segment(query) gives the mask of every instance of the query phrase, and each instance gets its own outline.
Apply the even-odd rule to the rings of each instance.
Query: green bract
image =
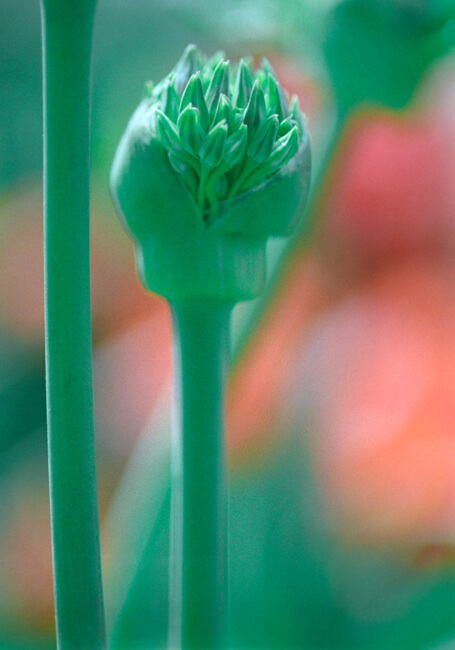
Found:
[[[141,277],[146,287],[173,300],[200,297],[233,301],[253,297],[262,290],[265,271],[264,250],[267,237],[286,235],[291,231],[308,193],[310,170],[310,147],[304,119],[294,96],[290,102],[281,87],[270,64],[266,61],[254,72],[248,60],[242,59],[234,71],[219,53],[207,60],[194,46],[189,46],[171,73],[157,85],[147,84],[145,97],[134,114],[118,147],[111,174],[111,190],[118,210],[137,243],[137,260]]]

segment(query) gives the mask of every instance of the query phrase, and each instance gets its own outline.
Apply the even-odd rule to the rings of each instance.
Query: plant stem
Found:
[[[206,186],[211,170],[212,169],[203,164],[201,170],[197,200],[198,206],[202,214],[204,214],[205,208],[205,196]]]
[[[89,151],[91,47],[95,1],[42,0],[44,102],[44,206],[46,353],[49,463],[54,580],[58,649],[63,650],[97,650],[105,647],[105,634],[100,555],[93,419],[89,261]]]
[[[175,343],[176,423],[173,439],[172,464],[171,564],[170,603],[170,648],[186,650],[219,650],[225,647],[225,630],[227,559],[227,504],[223,423],[223,391],[228,349],[230,306],[212,301],[190,301],[172,306]]]

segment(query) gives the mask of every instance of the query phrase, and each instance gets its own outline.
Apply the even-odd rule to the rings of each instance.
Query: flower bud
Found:
[[[175,88],[180,97],[181,96],[189,81],[193,74],[197,72],[200,68],[201,63],[199,54],[196,47],[193,45],[188,45],[181,58],[175,67],[174,71],[175,73]]]
[[[250,134],[253,135],[257,128],[266,118],[267,114],[264,93],[258,80],[256,78],[243,119],[244,123],[248,126]]]
[[[201,125],[200,113],[198,109],[193,107],[192,105],[188,105],[183,111],[178,118],[177,123],[180,139],[184,148],[191,154],[198,156],[204,136],[204,132]]]
[[[175,89],[175,77],[169,79],[169,81],[166,85],[163,91],[162,109],[163,113],[171,119],[175,123],[178,117],[179,113],[179,108],[180,100],[178,95]]]
[[[227,122],[231,131],[236,128],[233,109],[231,102],[225,94],[220,94],[215,113],[213,119],[213,125],[224,120]]]
[[[204,164],[211,168],[213,168],[220,164],[223,157],[228,131],[227,123],[224,120],[214,126],[207,135],[202,145],[200,154],[201,160]]]
[[[248,149],[248,154],[256,163],[263,163],[270,156],[279,128],[279,119],[277,114],[270,116],[261,126],[258,130],[256,137],[250,145]]]
[[[281,167],[297,153],[298,149],[298,134],[297,127],[295,127],[285,135],[281,137],[275,145],[267,162],[270,167],[278,169]]]
[[[216,109],[220,95],[224,95],[226,98],[229,94],[229,61],[220,60],[212,76],[207,92],[207,102],[210,108],[214,107]]]
[[[271,74],[268,75],[269,106],[272,113],[276,113],[281,121],[285,119],[288,115],[288,110],[287,101],[284,93],[275,77]]]
[[[199,298],[233,301],[254,297],[260,293],[265,279],[265,242],[268,237],[287,235],[292,229],[307,198],[310,174],[310,147],[305,121],[294,98],[290,105],[269,63],[254,71],[247,60],[242,59],[231,77],[228,62],[219,54],[207,60],[193,46],[189,46],[171,73],[156,86],[149,84],[147,94],[131,119],[117,150],[111,173],[111,189],[117,210],[136,243],[137,263],[141,278],[146,287],[172,300]]]
[[[236,80],[233,92],[233,101],[234,105],[240,108],[245,108],[247,105],[252,91],[253,83],[253,76],[250,67],[244,59],[241,59],[238,67]]]
[[[181,98],[180,107],[181,113],[190,103],[199,110],[201,117],[201,123],[205,129],[207,128],[209,123],[209,115],[204,93],[200,72],[198,70],[190,79]]]
[[[177,127],[171,121],[164,113],[157,108],[155,116],[155,121],[162,145],[166,149],[170,152],[177,154],[182,150],[182,145]]]
[[[239,130],[227,138],[226,145],[224,151],[224,162],[231,168],[240,162],[241,162],[244,157],[247,145],[248,137],[248,130],[246,125],[243,123]]]

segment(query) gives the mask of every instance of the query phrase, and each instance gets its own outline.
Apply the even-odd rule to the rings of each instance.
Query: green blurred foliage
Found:
[[[344,0],[333,9],[328,18],[323,38],[326,61],[340,111],[344,113],[362,103],[371,102],[397,108],[404,108],[410,101],[428,67],[436,60],[448,52],[455,42],[455,11],[453,4],[443,1],[421,2],[378,0]]]
[[[0,4],[0,180],[0,189],[8,184],[19,182],[30,174],[35,173],[41,168],[42,148],[41,77],[41,52],[39,34],[39,2],[22,2],[22,10],[18,11],[19,3],[12,0],[3,0]]]

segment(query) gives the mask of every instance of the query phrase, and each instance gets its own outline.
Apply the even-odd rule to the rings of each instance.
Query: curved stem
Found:
[[[63,650],[98,650],[105,647],[105,634],[100,555],[93,423],[89,259],[89,150],[91,46],[95,4],[92,0],[72,1],[42,0],[44,103],[44,207],[46,354],[49,465],[54,579],[58,649]]]
[[[216,184],[220,178],[230,170],[230,166],[225,163],[221,163],[218,167],[214,169],[208,178],[206,186],[206,192],[209,203],[211,207],[215,206],[220,199],[216,194]]]
[[[201,164],[199,160],[195,158],[196,157],[184,151],[180,151],[179,157],[193,169],[197,176],[201,176]]]
[[[246,174],[242,177],[240,185],[239,183],[236,188],[235,194],[241,194],[245,192],[256,184],[261,181],[265,181],[273,172],[263,164],[258,168],[258,166],[254,167]]]
[[[228,194],[227,199],[230,199],[234,197],[239,194],[242,187],[244,183],[248,178],[251,173],[254,172],[257,166],[251,158],[247,157],[242,170],[236,180],[233,184]]]
[[[228,346],[230,306],[213,302],[192,301],[171,306],[175,340],[176,423],[173,439],[172,462],[172,482],[170,616],[170,648],[186,650],[220,650],[225,647],[225,632],[227,553],[226,547],[227,525],[227,506],[223,420],[223,390]]]

